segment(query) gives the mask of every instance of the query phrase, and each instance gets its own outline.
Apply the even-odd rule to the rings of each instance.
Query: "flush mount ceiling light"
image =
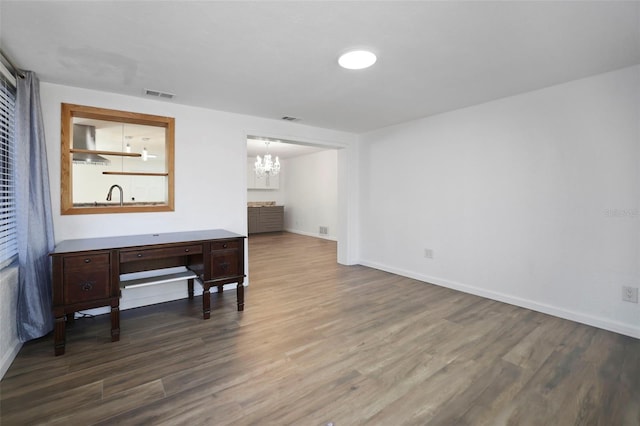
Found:
[[[371,66],[376,62],[377,58],[375,54],[369,51],[363,50],[354,50],[345,53],[339,57],[338,62],[340,66],[347,69],[351,69],[355,70],[367,68]]]

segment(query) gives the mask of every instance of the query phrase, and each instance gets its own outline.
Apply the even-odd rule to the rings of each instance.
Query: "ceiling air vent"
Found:
[[[285,116],[284,116],[280,119],[287,121],[299,121],[300,119],[295,117]]]
[[[145,89],[144,91],[145,95],[150,96],[158,97],[166,99],[173,99],[175,95],[170,93],[158,91],[156,90]]]

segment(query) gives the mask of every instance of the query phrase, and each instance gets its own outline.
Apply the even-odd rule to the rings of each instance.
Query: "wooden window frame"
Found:
[[[80,105],[61,103],[61,215],[120,213],[161,212],[174,211],[174,153],[175,121],[173,117],[160,116]],[[167,175],[167,186],[168,197],[166,204],[133,206],[116,206],[78,207],[73,205],[73,160],[72,156],[73,148],[73,121],[74,117],[152,126],[165,128],[165,156]],[[110,155],[129,155],[124,153],[110,153]]]

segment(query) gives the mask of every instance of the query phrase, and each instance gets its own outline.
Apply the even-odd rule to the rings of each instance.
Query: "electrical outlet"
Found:
[[[624,286],[622,288],[622,300],[625,301],[633,303],[638,303],[638,287]]]
[[[434,255],[433,251],[434,250],[425,248],[424,251],[424,257],[429,259],[433,259]]]

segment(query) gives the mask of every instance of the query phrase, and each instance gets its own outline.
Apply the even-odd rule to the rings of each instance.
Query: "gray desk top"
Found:
[[[96,250],[128,248],[151,245],[204,241],[217,239],[240,238],[245,238],[244,236],[222,229],[215,229],[211,230],[204,230],[180,232],[163,233],[136,235],[81,239],[64,240],[57,245],[51,255]]]

